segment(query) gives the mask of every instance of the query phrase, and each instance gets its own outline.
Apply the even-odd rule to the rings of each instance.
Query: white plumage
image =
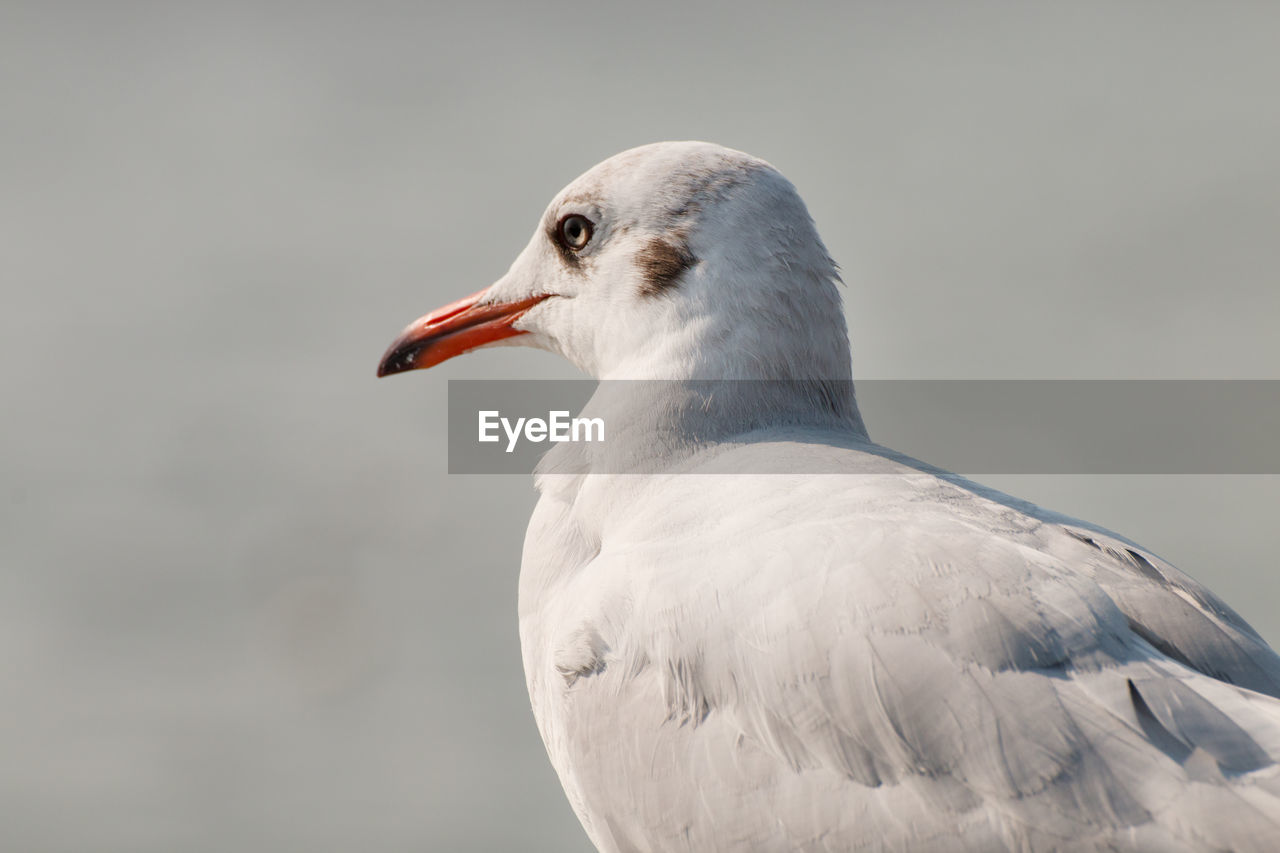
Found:
[[[616,426],[605,448],[562,445],[545,457],[537,478],[541,495],[528,531],[520,579],[520,632],[529,691],[540,731],[571,803],[594,843],[604,851],[729,850],[1277,850],[1280,840],[1280,659],[1237,614],[1194,580],[1124,538],[970,483],[870,443],[856,410],[835,271],[796,192],[772,167],[747,155],[703,143],[662,143],[622,153],[587,173],[561,192],[510,272],[466,307],[488,322],[509,305],[504,333],[460,340],[470,327],[441,312],[391,347],[384,373],[437,362],[430,347],[452,346],[442,357],[504,337],[560,352],[597,378],[662,381],[605,385],[589,407]],[[583,216],[592,228],[586,246],[567,249],[558,228],[566,216]],[[673,380],[752,380],[717,384],[715,406],[692,405],[688,384]]]

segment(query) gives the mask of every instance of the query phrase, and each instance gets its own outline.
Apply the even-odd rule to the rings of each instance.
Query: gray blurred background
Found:
[[[393,335],[424,311],[490,283],[525,243],[550,195],[580,172],[619,149],[666,138],[706,138],[768,158],[798,185],[845,274],[857,376],[881,378],[1278,378],[1280,298],[1280,5],[1151,3],[487,4],[8,3],[0,7],[0,366],[4,446],[0,473],[0,848],[27,851],[540,851],[589,849],[546,760],[527,705],[515,629],[516,570],[533,491],[527,478],[445,475],[445,380],[450,377],[572,377],[575,371],[542,352],[498,348],[396,380],[374,381],[374,364]],[[1210,584],[1272,640],[1280,640],[1275,556],[1280,477],[1017,477],[987,482],[1126,533]]]

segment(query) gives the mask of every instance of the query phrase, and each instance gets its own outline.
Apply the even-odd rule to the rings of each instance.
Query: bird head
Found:
[[[849,379],[848,340],[835,269],[794,186],[767,162],[743,153],[705,142],[663,142],[628,150],[593,167],[558,193],[543,214],[531,240],[502,277],[484,290],[433,311],[411,324],[389,347],[378,368],[379,377],[432,366],[462,353],[485,346],[521,344],[558,352],[583,371],[598,378],[681,379]]]

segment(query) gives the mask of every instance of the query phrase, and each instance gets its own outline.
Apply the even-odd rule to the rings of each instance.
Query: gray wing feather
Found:
[[[1164,654],[1214,678],[1280,698],[1280,659],[1243,618],[1212,592],[1164,560],[1127,543],[1113,534],[1066,524],[1063,528],[1073,537],[1111,558],[1112,565],[1099,570],[1094,578],[1129,619],[1132,630]]]

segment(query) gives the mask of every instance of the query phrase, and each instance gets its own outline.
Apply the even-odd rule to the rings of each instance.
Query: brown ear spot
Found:
[[[661,237],[653,237],[640,251],[635,258],[642,275],[640,293],[644,296],[657,296],[677,285],[682,274],[698,261],[682,242],[672,242]]]

